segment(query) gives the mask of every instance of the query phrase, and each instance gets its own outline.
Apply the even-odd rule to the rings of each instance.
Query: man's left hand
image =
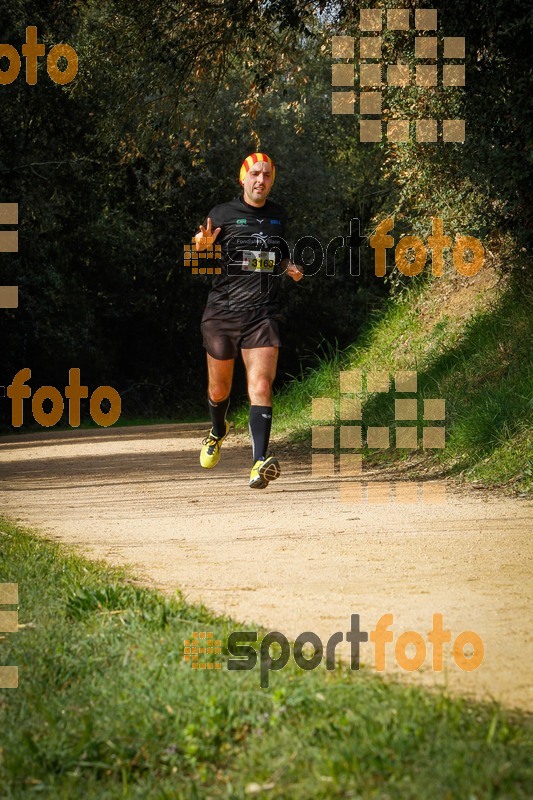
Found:
[[[292,262],[290,262],[287,269],[287,273],[293,280],[297,282],[303,278],[303,270],[297,265]]]

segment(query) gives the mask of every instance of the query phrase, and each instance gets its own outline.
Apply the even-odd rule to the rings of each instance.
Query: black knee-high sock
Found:
[[[250,405],[249,426],[253,447],[253,461],[254,463],[259,459],[266,457],[270,435],[272,420],[272,408],[268,406],[264,406]]]
[[[230,401],[229,397],[218,403],[214,403],[208,396],[208,403],[212,424],[213,435],[217,437],[222,437],[225,433],[225,422],[227,410],[229,406]]]

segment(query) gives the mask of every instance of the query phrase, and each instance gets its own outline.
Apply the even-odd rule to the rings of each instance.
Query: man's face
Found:
[[[261,161],[253,165],[248,171],[242,183],[244,192],[244,198],[246,202],[255,207],[260,207],[264,205],[270,191],[272,183],[272,174],[271,167],[265,162]]]

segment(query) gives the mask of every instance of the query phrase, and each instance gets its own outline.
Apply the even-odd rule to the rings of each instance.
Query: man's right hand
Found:
[[[220,226],[213,231],[212,230],[212,222],[210,218],[207,218],[207,223],[206,227],[200,225],[200,231],[195,236],[195,245],[197,251],[202,251],[212,246],[221,229]]]

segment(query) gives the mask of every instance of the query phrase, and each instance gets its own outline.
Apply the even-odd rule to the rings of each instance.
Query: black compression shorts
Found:
[[[203,343],[209,355],[218,360],[236,359],[240,349],[250,349],[271,346],[279,347],[281,344],[277,320],[279,315],[266,308],[254,308],[238,311],[220,309],[207,306],[202,317],[201,329],[203,336]]]

